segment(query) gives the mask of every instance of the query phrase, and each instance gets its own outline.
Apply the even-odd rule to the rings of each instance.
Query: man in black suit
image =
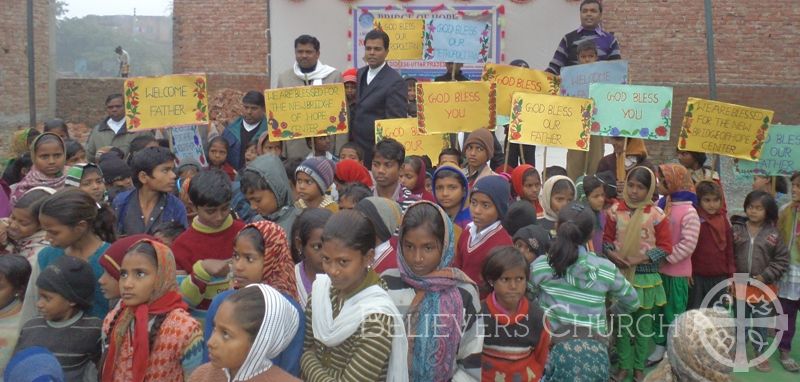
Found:
[[[406,83],[397,71],[387,65],[385,61],[389,50],[389,37],[385,32],[376,29],[368,32],[364,39],[365,53],[364,59],[368,65],[359,69],[357,78],[358,82],[358,98],[356,111],[350,129],[350,138],[363,149],[365,154],[364,163],[368,169],[371,165],[375,142],[374,121],[383,119],[407,117],[407,92]]]

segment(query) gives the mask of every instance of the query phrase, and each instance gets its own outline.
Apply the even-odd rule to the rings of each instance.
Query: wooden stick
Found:
[[[772,196],[775,197],[777,193],[776,186],[777,188],[777,177],[773,176],[771,177],[770,178],[770,183],[771,191],[770,191]]]
[[[623,156],[623,164],[625,159],[627,148],[628,142],[628,138],[626,137],[624,142],[623,151],[621,155]],[[616,174],[618,179],[617,178],[618,182],[621,175],[622,177],[621,181],[625,181],[626,175],[628,174],[624,173],[622,174]],[[628,172],[624,169],[622,169],[626,172]]]
[[[587,175],[591,157],[591,150],[592,146],[591,145],[591,141],[592,137],[590,135],[589,142],[589,151],[585,151],[585,157],[583,173],[584,177]]]
[[[506,137],[506,141],[505,154],[504,163],[507,170],[510,166],[511,165],[507,162],[509,161],[510,141],[510,125],[508,131],[507,129]]]
[[[311,148],[312,156],[315,157],[316,157],[315,139],[316,138],[312,136],[311,139]]]
[[[548,147],[546,146],[544,147],[543,156],[543,163],[542,174],[541,178],[544,179],[546,179],[547,164],[547,151]]]
[[[525,159],[524,150],[521,144],[519,145],[520,155],[520,163],[523,164],[527,163]],[[534,160],[535,162],[535,157]]]

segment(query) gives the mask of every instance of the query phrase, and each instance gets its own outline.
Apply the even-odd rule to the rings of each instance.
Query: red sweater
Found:
[[[722,276],[731,277],[736,270],[734,258],[733,233],[730,224],[726,221],[726,226],[725,235],[727,239],[725,245],[718,245],[714,239],[711,225],[701,218],[701,223],[698,241],[695,251],[691,256],[693,275],[704,277],[718,277]]]
[[[232,226],[223,231],[211,234],[202,233],[191,227],[177,237],[173,243],[172,248],[176,264],[178,270],[183,270],[191,274],[193,265],[199,260],[212,259],[226,260],[232,257],[235,238],[239,231],[245,227],[245,223],[240,220],[234,220]]]
[[[476,283],[480,290],[485,290],[481,273],[484,261],[488,256],[490,251],[496,247],[513,245],[512,238],[500,224],[496,227],[481,240],[476,243],[472,246],[468,245],[470,241],[471,234],[468,228],[463,231],[459,239],[453,264],[454,267],[460,269]],[[486,293],[482,292],[480,297],[482,301],[486,297]]]

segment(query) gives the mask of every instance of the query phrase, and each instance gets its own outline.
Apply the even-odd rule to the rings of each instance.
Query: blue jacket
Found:
[[[167,194],[167,200],[164,209],[159,218],[159,222],[174,221],[179,222],[184,228],[188,228],[188,222],[186,209],[182,202],[175,196],[171,194]],[[143,232],[125,232],[123,228],[128,207],[135,192],[139,190],[135,188],[121,193],[116,196],[113,201],[113,207],[117,217],[117,233],[120,235],[131,235]],[[151,234],[151,232],[144,232]]]
[[[274,365],[299,378],[300,372],[300,359],[303,353],[303,345],[305,333],[305,314],[303,308],[290,296],[283,294],[286,299],[294,306],[298,313],[299,321],[298,329],[288,347],[276,357],[272,359]],[[235,290],[229,290],[219,294],[213,298],[206,315],[206,319],[204,323],[204,342],[208,343],[214,327],[213,321],[220,304]],[[203,362],[209,362],[208,350],[207,346],[203,346]]]
[[[245,161],[241,154],[242,152],[241,131],[243,127],[243,117],[239,117],[223,130],[222,136],[230,145],[227,155],[227,162],[233,166],[237,171],[245,166]],[[250,142],[258,142],[259,137],[266,132],[267,120],[265,116],[260,122],[255,134]]]

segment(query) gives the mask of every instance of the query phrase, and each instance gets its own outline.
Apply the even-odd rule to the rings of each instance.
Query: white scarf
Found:
[[[262,323],[244,362],[233,379],[230,378],[229,369],[223,369],[230,382],[246,381],[271,368],[273,364],[271,360],[283,352],[291,342],[299,328],[299,314],[296,308],[279,292],[270,286],[258,283],[247,286],[259,288],[263,296],[265,307]]]
[[[330,295],[331,282],[329,276],[319,274],[313,284],[311,297],[313,313],[312,321],[314,337],[328,347],[336,347],[352,336],[361,325],[365,317],[371,314],[383,314],[388,315],[394,319],[392,344],[387,377],[387,382],[408,382],[408,367],[407,360],[408,344],[404,327],[400,314],[387,292],[378,285],[371,285],[345,301],[339,314],[334,320]]]
[[[112,118],[108,118],[107,123],[107,124],[112,131],[114,131],[115,134],[119,132],[125,123],[127,118],[123,118],[118,121],[114,121]]]
[[[335,68],[325,65],[321,61],[317,61],[317,64],[314,71],[310,73],[303,73],[300,68],[296,61],[293,66],[294,74],[300,79],[306,82],[310,80],[312,85],[321,85],[324,78],[325,78],[333,72],[335,71]]]

